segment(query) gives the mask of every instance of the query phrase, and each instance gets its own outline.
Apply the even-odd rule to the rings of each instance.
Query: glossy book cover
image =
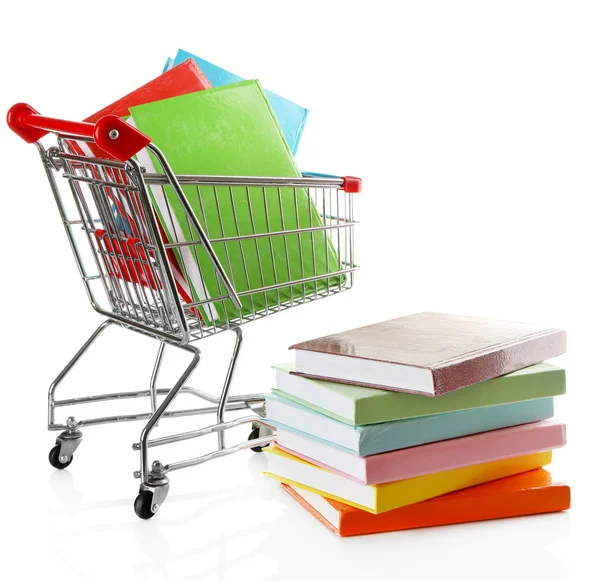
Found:
[[[571,495],[569,486],[561,482],[554,481],[550,473],[542,468],[489,482],[376,515],[303,489],[284,484],[283,488],[310,513],[336,534],[343,537],[383,532],[398,531],[420,528],[564,511],[570,509]]]
[[[276,387],[273,392],[315,411],[350,425],[365,425],[501,404],[563,395],[566,391],[566,374],[564,369],[548,363],[541,363],[451,392],[441,397],[433,398],[415,394],[375,389],[340,383],[317,380],[296,375],[294,363],[274,365],[276,372]]]
[[[265,89],[266,95],[285,138],[293,154],[296,154],[300,140],[305,127],[309,111],[305,108],[284,97]],[[214,87],[218,87],[241,82],[243,78],[189,52],[179,49],[174,59],[169,58],[164,68],[165,71],[188,59],[192,58],[200,68]]]
[[[330,446],[285,430],[278,430],[276,442],[279,447],[306,461],[366,485],[385,483],[458,468],[465,466],[535,453],[560,448],[566,444],[566,425],[552,420],[545,420],[422,445],[363,457],[359,457]]]
[[[259,237],[263,233],[323,225],[321,217],[306,188],[277,188],[208,186],[184,186],[183,190],[196,216],[210,239],[221,239],[212,245],[236,290],[240,292],[282,284],[278,289],[242,296],[242,316],[289,301],[291,297],[339,286],[346,279],[337,275],[301,285],[285,284],[306,277],[322,276],[337,270],[338,258],[324,231],[302,233],[291,236]],[[178,174],[289,177],[301,176],[261,87],[257,80],[207,90],[130,108],[131,116],[136,127],[151,137],[153,142],[165,155],[174,172]],[[204,248],[198,244],[193,247],[193,258],[202,274],[194,286],[197,301],[224,296],[224,289]],[[173,211],[162,215],[163,225],[174,243],[197,239],[173,190],[166,187],[164,195]],[[229,299],[201,308],[206,320],[218,323],[239,317],[240,313]],[[159,171],[159,166],[148,158],[144,165],[150,164],[150,170]],[[225,242],[225,238],[247,236],[245,240]]]
[[[553,398],[546,398],[510,403],[393,421],[363,426],[351,426],[315,412],[281,396],[266,393],[268,421],[281,430],[295,432],[303,436],[358,456],[366,456],[429,443],[552,418],[554,414]]]
[[[546,466],[551,463],[552,451],[547,451],[529,455],[483,463],[383,484],[369,485],[360,484],[342,476],[328,471],[284,451],[274,446],[267,448],[268,467],[266,475],[289,485],[305,489],[375,514],[383,513],[404,506],[410,505],[455,491]]]
[[[290,347],[295,353],[296,373],[310,377],[370,387],[437,396],[518,370],[563,354],[566,350],[566,335],[565,330],[515,322],[432,312],[422,312],[336,333],[296,344]]]

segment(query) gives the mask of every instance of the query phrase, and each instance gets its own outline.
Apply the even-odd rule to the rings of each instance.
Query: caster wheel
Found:
[[[152,510],[153,497],[154,497],[153,493],[147,490],[140,492],[136,498],[134,502],[134,509],[137,516],[142,519],[146,520],[152,518],[155,514]]]
[[[69,457],[66,462],[61,462],[60,457],[60,452],[61,446],[58,444],[52,448],[49,453],[49,461],[52,466],[57,469],[63,469],[69,466],[73,460],[73,456]]]
[[[249,435],[248,440],[249,441],[257,439],[260,437],[260,428],[256,427],[258,428],[253,428]],[[258,453],[263,451],[263,449],[269,446],[269,444],[265,444],[267,445],[253,447],[249,448],[253,451]]]

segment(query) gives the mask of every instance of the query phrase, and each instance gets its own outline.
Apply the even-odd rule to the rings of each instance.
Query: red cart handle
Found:
[[[124,162],[129,159],[150,143],[151,139],[144,134],[115,115],[108,115],[101,118],[95,123],[60,120],[43,116],[30,106],[24,103],[17,103],[11,107],[7,114],[7,123],[12,131],[13,131],[28,143],[34,143],[51,131],[77,136],[92,137],[99,148],[120,161]]]

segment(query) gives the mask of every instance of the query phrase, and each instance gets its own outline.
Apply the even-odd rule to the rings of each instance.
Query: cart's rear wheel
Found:
[[[152,518],[155,514],[152,510],[153,498],[154,496],[152,492],[146,490],[139,493],[134,502],[134,509],[137,516],[142,519],[146,520]]]
[[[69,466],[73,460],[73,456],[67,457],[63,455],[61,462],[61,457],[60,453],[61,449],[61,445],[57,444],[50,450],[49,455],[49,461],[52,466],[57,469],[63,469]]]
[[[260,427],[255,427],[257,428],[253,428],[249,435],[248,440],[249,441],[257,439],[260,437]],[[268,447],[269,445],[270,444],[266,444],[262,446],[251,447],[250,449],[255,452],[262,452],[264,448]]]

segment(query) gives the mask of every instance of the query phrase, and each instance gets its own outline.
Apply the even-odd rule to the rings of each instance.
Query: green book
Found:
[[[129,108],[133,124],[148,135],[165,156],[176,174],[288,177],[301,176],[259,81],[245,81]],[[292,285],[290,281],[326,275],[340,270],[339,258],[324,231],[313,232],[214,243],[215,252],[238,293],[290,282],[289,286],[243,296],[241,314],[228,299],[201,308],[202,317],[216,323],[266,309],[300,298],[301,294],[317,293],[343,283],[341,276],[326,277],[316,282]],[[322,226],[322,219],[307,190],[302,188],[203,186],[184,186],[183,190],[205,232],[212,239]],[[196,301],[221,297],[227,293],[200,244],[180,250],[179,260],[187,274]],[[155,207],[169,238],[173,243],[198,239],[171,187],[153,186],[151,190]],[[162,173],[156,160],[146,153],[138,155],[141,165]]]
[[[436,397],[389,391],[310,379],[292,374],[294,363],[273,366],[276,370],[276,386],[275,393],[346,424],[355,425],[365,425],[495,405],[550,397],[564,394],[566,390],[566,377],[564,369],[547,363],[542,363],[502,376],[476,384]]]

